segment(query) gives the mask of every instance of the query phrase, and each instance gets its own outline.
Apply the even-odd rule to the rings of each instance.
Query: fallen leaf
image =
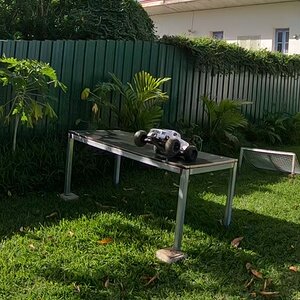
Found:
[[[294,272],[298,272],[299,270],[297,266],[291,266],[290,265],[289,270]]]
[[[146,284],[143,286],[148,286],[149,285],[157,279],[158,279],[159,274],[157,273],[155,276],[151,277],[150,278]]]
[[[275,297],[279,295],[279,292],[262,291],[260,291],[259,294],[265,297]]]
[[[111,206],[103,205],[100,203],[96,201],[93,202],[100,208],[103,209],[116,209],[116,207],[115,206]]]
[[[109,278],[107,278],[104,284],[104,287],[107,288],[109,287],[110,281],[109,283]]]
[[[112,242],[114,240],[110,237],[106,238],[103,239],[98,241],[99,244],[101,245],[105,245]]]
[[[74,236],[74,232],[70,231],[68,233],[70,237],[73,237]]]
[[[125,197],[124,197],[120,200],[126,204],[128,203]]]
[[[251,272],[254,276],[260,279],[263,279],[263,277],[262,273],[256,270],[251,264],[252,263],[246,263],[246,269]]]
[[[231,241],[231,245],[236,248],[238,248],[238,247],[240,243],[244,238],[245,237],[238,237],[236,238]]]
[[[35,250],[37,248],[32,244],[30,244],[29,247],[31,250]]]
[[[24,230],[24,227],[22,225],[19,230],[21,232],[25,231]]]
[[[11,191],[8,190],[7,193],[8,196],[11,197],[12,197],[12,195]]]
[[[53,218],[58,216],[58,213],[56,212],[54,212],[50,214],[45,217],[47,218],[50,219],[48,218]]]
[[[263,287],[263,291],[266,291],[268,287],[272,284],[272,280],[270,279],[265,279]]]
[[[249,282],[246,282],[245,284],[245,288],[249,288],[252,284],[254,281],[254,277],[252,277]]]
[[[123,188],[124,191],[134,191],[136,189],[134,188]]]
[[[258,297],[257,296],[256,292],[251,292],[249,295],[254,298]]]
[[[263,279],[263,277],[262,273],[254,269],[250,269],[251,273],[256,277],[260,279]]]
[[[76,292],[80,293],[80,286],[75,283],[73,283],[74,288],[76,291]]]

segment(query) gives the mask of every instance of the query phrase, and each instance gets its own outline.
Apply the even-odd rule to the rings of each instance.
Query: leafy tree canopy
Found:
[[[130,40],[135,39],[146,40],[150,40],[154,39],[154,24],[141,6],[136,0],[0,0],[0,37],[3,39],[24,39],[31,40],[35,39],[39,40],[50,39],[119,39]]]

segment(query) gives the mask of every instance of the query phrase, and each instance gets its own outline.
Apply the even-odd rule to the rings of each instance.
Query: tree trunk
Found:
[[[16,149],[17,135],[18,126],[20,117],[19,115],[16,115],[15,122],[14,130],[13,139],[13,151],[14,153]]]

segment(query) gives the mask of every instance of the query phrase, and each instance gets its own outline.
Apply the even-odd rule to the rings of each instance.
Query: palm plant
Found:
[[[82,100],[87,99],[93,102],[92,110],[94,114],[100,115],[99,113],[101,106],[109,106],[117,117],[119,126],[121,129],[129,131],[136,131],[141,129],[148,130],[159,123],[163,114],[162,102],[163,103],[169,99],[167,93],[162,91],[161,88],[162,84],[170,80],[170,78],[156,78],[144,71],[140,71],[133,76],[133,83],[129,83],[123,84],[114,74],[110,74],[112,79],[112,83],[102,83],[96,86],[95,90],[92,93],[89,89],[85,89],[82,94]],[[120,108],[110,103],[108,97],[111,92],[121,95],[121,106]]]
[[[208,140],[209,144],[214,145],[214,146],[218,145],[218,150],[220,150],[222,146],[229,147],[232,145],[236,145],[239,141],[237,136],[235,133],[236,129],[245,127],[247,124],[247,120],[244,115],[240,111],[241,105],[251,104],[251,102],[226,99],[223,100],[218,103],[216,101],[209,99],[206,95],[200,98],[204,102],[204,107],[208,120],[204,129],[204,137]]]

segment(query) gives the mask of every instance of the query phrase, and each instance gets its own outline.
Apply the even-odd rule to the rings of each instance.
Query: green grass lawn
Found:
[[[226,197],[228,173],[224,172],[191,176],[182,247],[188,255],[186,260],[169,266],[155,259],[155,251],[173,244],[179,176],[154,169],[128,163],[122,168],[120,188],[114,187],[110,176],[93,180],[89,186],[79,184],[72,189],[80,196],[80,200],[71,203],[61,201],[58,195],[61,191],[59,187],[52,193],[31,194],[22,197],[12,196],[0,201],[1,216],[0,223],[1,246],[0,257],[0,299],[264,299],[260,291],[279,292],[268,298],[300,300],[300,177],[290,178],[286,175],[245,167],[237,182],[233,213],[233,222],[229,229],[224,229],[219,222],[223,215]],[[262,278],[255,277],[245,266],[250,262],[254,270],[261,273]],[[231,242],[235,237],[244,237],[237,249],[232,246]],[[298,268],[297,272],[289,270],[291,266]]]

